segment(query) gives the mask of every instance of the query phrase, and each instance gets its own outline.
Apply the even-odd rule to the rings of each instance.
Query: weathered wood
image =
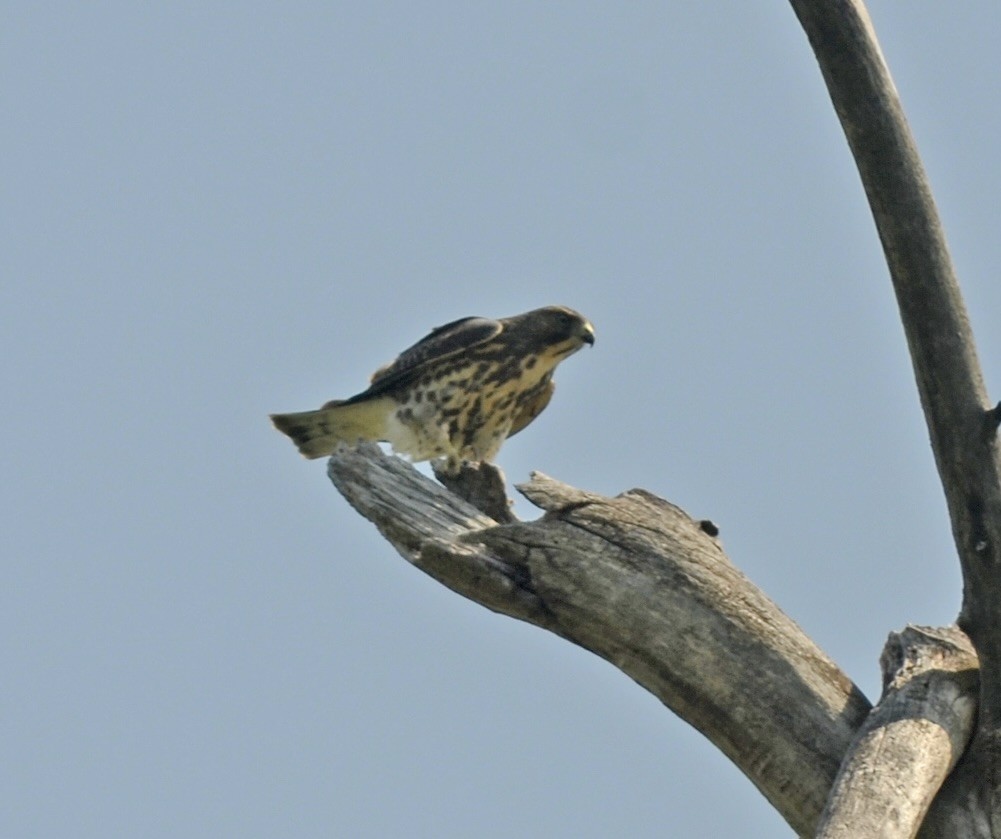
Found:
[[[499,525],[398,458],[385,455],[375,446],[337,452],[329,464],[330,477],[352,505],[373,522],[405,558],[450,588],[492,609],[543,627],[607,659],[706,735],[743,770],[800,835],[811,834],[843,755],[870,708],[864,696],[824,653],[728,560],[719,542],[679,508],[643,490],[630,490],[613,499],[579,490],[537,473],[519,490],[546,513],[539,520]]]
[[[835,781],[817,833],[818,839],[856,839],[860,837],[880,837],[884,839],[908,839],[917,835],[926,813],[942,784],[963,753],[973,730],[978,688],[976,655],[967,637],[956,626],[939,629],[909,627],[901,633],[891,633],[881,658],[885,688],[880,701],[858,732]]]
[[[944,490],[963,576],[963,605],[957,622],[973,643],[981,666],[977,729],[967,754],[943,789],[941,800],[960,804],[956,807],[932,806],[923,835],[956,837],[1001,835],[1001,451],[997,436],[998,411],[988,400],[967,315],[930,188],[894,86],[862,0],[790,0],[813,49],[860,174],[890,270],[940,479]]]
[[[979,726],[989,739],[996,740],[1001,729],[1001,461],[992,406],[988,400],[967,315],[930,188],[896,90],[862,0],[790,0],[812,46],[859,171],[885,253],[897,299],[938,470],[945,493],[964,578],[963,606],[958,623],[974,643],[982,668]]]

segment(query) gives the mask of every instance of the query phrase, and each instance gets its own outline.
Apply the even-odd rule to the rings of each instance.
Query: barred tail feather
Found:
[[[312,459],[330,455],[340,443],[354,444],[360,441],[379,441],[385,438],[387,418],[393,406],[392,400],[385,398],[377,398],[354,403],[329,403],[319,410],[285,414],[274,414],[270,417],[275,427],[290,438],[304,457]]]

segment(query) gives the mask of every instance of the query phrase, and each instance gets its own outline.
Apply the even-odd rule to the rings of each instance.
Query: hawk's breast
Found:
[[[440,457],[462,460],[490,460],[497,452],[510,431],[514,417],[525,404],[535,400],[547,385],[553,365],[541,364],[538,356],[514,357],[499,348],[492,352],[484,350],[453,361],[415,381],[405,392],[398,395],[399,404],[387,424],[387,440],[396,451],[419,461]]]

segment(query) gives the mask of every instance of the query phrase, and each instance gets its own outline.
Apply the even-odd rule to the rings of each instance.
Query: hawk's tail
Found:
[[[393,402],[384,397],[354,403],[330,402],[318,410],[285,414],[274,414],[270,417],[275,427],[290,438],[304,457],[312,459],[330,455],[340,443],[352,444],[361,441],[379,441],[385,438],[387,418]]]

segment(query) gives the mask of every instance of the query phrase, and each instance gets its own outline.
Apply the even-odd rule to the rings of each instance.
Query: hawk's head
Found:
[[[584,344],[593,345],[595,338],[594,328],[587,319],[577,312],[569,308],[561,306],[551,306],[531,311],[505,320],[505,333],[508,337],[523,341],[535,351],[544,351],[558,358],[566,357],[581,348]]]

